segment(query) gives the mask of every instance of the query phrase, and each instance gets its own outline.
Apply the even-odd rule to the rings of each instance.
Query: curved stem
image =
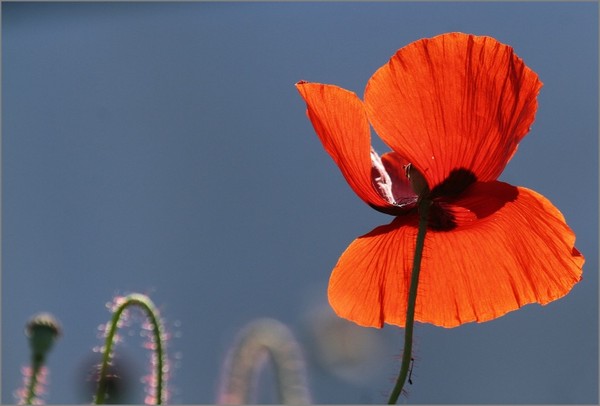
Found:
[[[121,303],[114,312],[106,339],[101,367],[99,377],[97,392],[95,398],[95,404],[103,404],[105,400],[106,388],[107,382],[106,377],[111,356],[115,335],[118,328],[118,323],[121,316],[125,309],[130,306],[139,306],[146,314],[152,325],[153,333],[156,346],[154,350],[156,354],[156,386],[155,397],[157,404],[161,404],[163,396],[163,365],[164,361],[163,346],[163,337],[161,325],[157,310],[154,304],[147,296],[140,294],[131,294],[122,299]]]
[[[411,361],[412,343],[415,309],[420,268],[428,219],[429,209],[431,205],[431,201],[427,199],[422,199],[419,203],[419,220],[416,244],[408,298],[405,332],[404,346],[401,367],[399,375],[389,399],[388,404],[395,404],[404,386],[408,374]]]
[[[255,403],[251,395],[258,390],[255,386],[264,361],[263,356],[267,355],[273,361],[278,394],[278,402],[282,404],[307,405],[311,403],[310,396],[306,379],[305,364],[300,347],[289,328],[277,320],[266,318],[262,318],[249,323],[239,334],[237,341],[230,350],[223,368],[222,379],[216,404],[238,405]]]

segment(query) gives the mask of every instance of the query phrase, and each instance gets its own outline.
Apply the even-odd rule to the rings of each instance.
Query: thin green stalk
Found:
[[[162,327],[158,315],[158,311],[155,305],[147,296],[140,294],[130,294],[123,299],[113,314],[109,330],[107,334],[105,344],[98,384],[97,392],[95,398],[95,404],[104,404],[107,387],[107,382],[106,378],[111,356],[115,335],[118,328],[118,323],[121,316],[125,309],[130,306],[139,306],[145,312],[151,323],[156,347],[154,350],[156,353],[156,380],[155,397],[157,404],[162,404],[163,398],[163,375],[164,351]]]
[[[431,205],[431,201],[427,199],[422,199],[419,203],[419,220],[418,229],[413,266],[409,291],[406,317],[404,347],[400,372],[387,404],[396,404],[399,396],[402,392],[409,370],[411,359],[413,330],[414,324],[414,317],[420,268],[428,219],[429,209]]]
[[[31,405],[33,402],[33,400],[36,396],[36,388],[38,381],[38,377],[40,373],[42,365],[44,364],[44,357],[37,357],[35,355],[32,359],[32,367],[31,376],[28,384],[27,391],[27,396],[24,403],[27,405]]]

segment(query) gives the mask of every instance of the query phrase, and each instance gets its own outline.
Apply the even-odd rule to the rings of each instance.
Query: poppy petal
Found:
[[[414,42],[401,49],[370,78],[365,91],[365,105],[369,120],[380,137],[395,151],[410,161],[427,179],[430,190],[445,180],[453,170],[462,169],[470,172],[480,181],[496,180],[514,153],[520,140],[525,136],[534,120],[537,104],[536,97],[542,85],[535,73],[525,65],[509,46],[502,44],[490,37],[476,36],[459,33],[451,33]]]
[[[417,215],[413,213],[396,217],[392,223],[378,227],[369,233],[353,241],[340,258],[331,275],[328,288],[328,296],[330,304],[338,316],[345,318],[365,327],[382,327],[384,323],[403,326],[405,322],[407,299],[417,231]]]
[[[469,216],[452,231],[430,231],[427,235],[416,312],[416,320],[447,327],[453,327],[466,322],[474,321],[481,322],[493,319],[530,303],[546,304],[567,294],[581,278],[584,258],[574,246],[575,236],[566,223],[560,211],[541,195],[529,189],[516,187],[500,182],[477,182],[453,204],[475,216]]]
[[[371,157],[370,129],[362,101],[353,93],[336,86],[315,83],[299,82],[296,86],[307,105],[307,114],[325,149],[337,164],[346,180],[358,196],[367,203],[376,207],[390,207],[393,206],[377,192],[373,185],[373,165]]]
[[[427,230],[416,304],[415,320],[445,327],[454,327],[467,322],[492,320],[529,303],[546,304],[567,294],[581,278],[584,258],[574,246],[575,236],[566,224],[562,215],[547,199],[533,191],[523,188],[517,188],[501,182],[478,182],[471,186],[460,199],[454,202],[459,212],[469,212],[462,223],[450,231]],[[342,255],[331,276],[329,287],[329,301],[339,315],[364,326],[381,327],[383,323],[405,326],[406,304],[416,237],[416,215],[397,217],[391,224],[378,228],[354,241]]]

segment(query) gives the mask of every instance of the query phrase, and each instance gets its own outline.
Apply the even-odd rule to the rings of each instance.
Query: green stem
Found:
[[[32,358],[32,367],[31,376],[28,385],[27,392],[27,396],[25,400],[25,405],[31,405],[36,395],[36,386],[38,381],[38,377],[40,373],[42,365],[44,364],[44,358],[39,356],[34,355]]]
[[[106,378],[109,365],[115,336],[118,326],[119,319],[126,308],[130,306],[140,306],[151,322],[156,346],[154,350],[156,353],[156,380],[155,397],[157,404],[161,404],[163,399],[163,365],[164,361],[163,346],[163,336],[162,329],[157,309],[153,302],[146,296],[141,294],[130,294],[123,299],[121,303],[114,312],[106,339],[95,400],[95,404],[103,404],[105,400],[107,382]]]
[[[405,329],[404,347],[403,351],[401,369],[397,380],[389,399],[388,404],[396,404],[399,396],[401,394],[408,374],[411,361],[412,343],[415,309],[420,268],[428,219],[429,209],[431,205],[431,201],[427,199],[422,199],[419,203],[419,220],[417,237],[414,257],[408,299]]]

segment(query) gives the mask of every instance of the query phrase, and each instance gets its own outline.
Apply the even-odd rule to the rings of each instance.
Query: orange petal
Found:
[[[479,181],[489,181],[497,178],[515,151],[518,143],[526,134],[534,120],[537,104],[536,97],[542,85],[537,76],[514,54],[513,49],[491,38],[455,33],[451,33],[414,42],[401,49],[370,78],[365,91],[365,106],[371,123],[381,138],[395,151],[409,160],[426,178],[431,189],[443,181],[453,169],[461,168],[472,172]]]
[[[350,320],[362,326],[371,327],[382,327],[384,323],[404,326],[407,301],[416,236],[417,216],[413,213],[403,216],[399,216],[390,224],[379,227],[352,242],[340,258],[331,275],[328,290],[329,301],[334,310],[339,316]]]
[[[500,182],[474,183],[465,193],[464,197],[454,203],[464,211],[468,211],[475,216],[465,216],[466,221],[450,231],[427,230],[418,291],[415,317],[417,321],[448,327],[454,327],[467,322],[491,320],[529,303],[545,304],[566,295],[581,278],[584,257],[574,248],[575,236],[566,224],[560,212],[544,197],[528,189],[514,187]],[[365,326],[381,327],[384,322],[401,326],[405,324],[407,295],[416,237],[416,216],[397,217],[391,224],[380,227],[354,241],[341,257],[332,274],[329,287],[329,298],[332,306],[339,315]]]
[[[300,82],[295,85],[307,104],[307,113],[325,149],[331,156],[337,164],[346,180],[358,196],[369,204],[378,207],[388,207],[392,205],[381,197],[373,186],[370,135],[370,128],[363,105],[359,98],[353,93],[336,86],[304,82]]]

